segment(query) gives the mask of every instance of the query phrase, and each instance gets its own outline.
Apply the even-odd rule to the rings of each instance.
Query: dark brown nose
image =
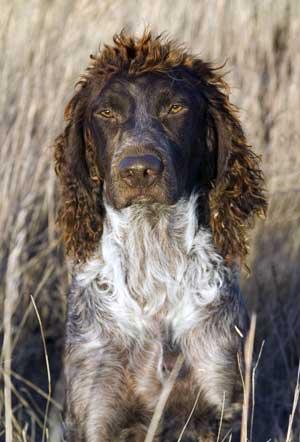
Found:
[[[127,185],[131,187],[148,187],[162,174],[163,168],[163,164],[159,157],[155,155],[149,154],[144,155],[128,156],[122,159],[119,165],[119,169],[120,175]]]

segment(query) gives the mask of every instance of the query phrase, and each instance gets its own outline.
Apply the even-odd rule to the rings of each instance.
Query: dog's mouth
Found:
[[[160,185],[162,186],[156,185],[158,186],[153,186],[153,189],[137,189],[133,192],[127,192],[121,195],[126,201],[125,205],[127,207],[134,204],[138,204],[149,205],[158,203],[168,205],[174,204],[175,200],[164,188],[166,186]]]
[[[114,183],[106,189],[107,198],[116,209],[121,209],[135,204],[144,205],[150,205],[158,203],[165,205],[170,205],[175,204],[178,198],[176,189],[164,180],[163,180],[147,188],[132,188],[121,186],[119,182]]]

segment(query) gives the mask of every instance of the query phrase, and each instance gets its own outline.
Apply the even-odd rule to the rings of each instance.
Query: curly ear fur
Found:
[[[251,145],[248,145],[237,115],[237,109],[228,101],[228,86],[221,77],[212,72],[214,80],[209,83],[205,93],[208,105],[208,114],[207,129],[208,143],[213,142],[218,151],[217,170],[216,178],[209,196],[210,216],[210,223],[215,243],[223,256],[230,262],[243,259],[248,252],[247,231],[256,215],[263,217],[265,215],[267,203],[264,194],[264,178],[259,166],[260,159],[251,149]]]
[[[78,262],[83,261],[92,253],[102,234],[102,219],[103,215],[102,198],[102,184],[95,158],[94,150],[89,130],[83,126],[83,121],[85,106],[84,97],[82,93],[84,86],[80,85],[80,90],[72,99],[65,110],[65,118],[68,122],[65,131],[56,139],[54,148],[55,170],[59,178],[61,186],[61,199],[58,217],[58,222],[62,230],[66,252]]]

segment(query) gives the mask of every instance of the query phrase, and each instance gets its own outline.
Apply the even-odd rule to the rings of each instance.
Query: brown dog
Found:
[[[147,33],[139,40],[122,34],[114,38],[114,45],[105,47],[91,62],[66,110],[67,127],[55,145],[55,161],[61,187],[61,206],[59,217],[67,252],[74,260],[73,286],[69,294],[65,360],[67,440],[76,442],[143,441],[161,391],[179,354],[183,355],[184,363],[168,401],[156,441],[176,441],[198,396],[199,400],[182,441],[215,441],[219,430],[221,412],[224,407],[222,434],[229,432],[238,408],[240,381],[236,357],[242,348],[242,339],[237,330],[245,334],[247,327],[247,316],[238,285],[237,269],[234,264],[247,254],[246,230],[254,216],[264,212],[266,205],[258,159],[246,141],[234,107],[228,101],[228,88],[218,71],[173,43]]]

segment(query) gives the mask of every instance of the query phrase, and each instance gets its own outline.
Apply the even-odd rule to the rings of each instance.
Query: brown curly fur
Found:
[[[132,38],[123,32],[113,38],[114,46],[106,46],[97,56],[91,56],[91,63],[77,85],[78,90],[66,108],[65,117],[67,124],[64,133],[57,138],[55,146],[55,169],[61,184],[61,205],[58,220],[63,232],[64,241],[67,253],[77,261],[85,261],[94,250],[101,237],[103,213],[102,200],[102,179],[96,163],[94,146],[89,135],[88,125],[89,97],[96,90],[98,94],[111,77],[120,73],[126,73],[133,77],[149,72],[167,73],[176,70],[182,70],[186,78],[199,88],[208,105],[207,141],[214,149],[218,149],[218,170],[209,195],[210,223],[215,243],[221,254],[229,260],[242,259],[247,253],[247,231],[255,215],[264,215],[266,208],[266,202],[263,191],[263,177],[259,167],[259,159],[253,152],[247,143],[237,116],[237,110],[228,100],[228,86],[216,68],[190,54],[182,47],[160,36],[154,37],[148,31],[139,39]]]

